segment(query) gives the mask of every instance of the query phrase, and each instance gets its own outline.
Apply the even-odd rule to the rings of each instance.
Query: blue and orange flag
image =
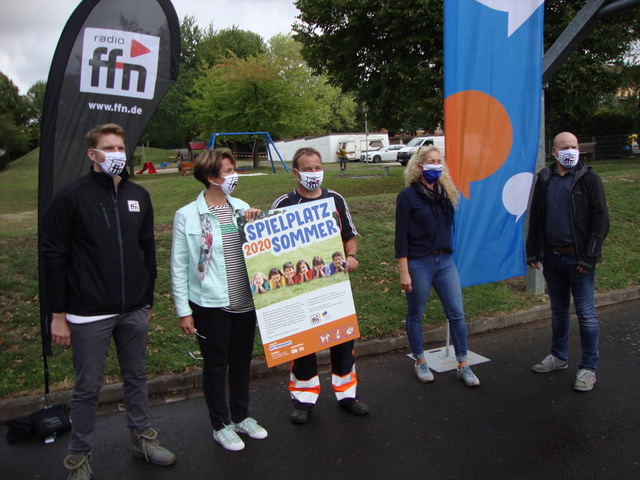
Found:
[[[444,36],[446,161],[454,183],[461,193],[454,230],[454,247],[457,266],[464,286],[491,282],[525,274],[524,235],[524,217],[532,184],[539,142],[542,89],[541,81],[543,50],[543,0],[445,0]]]

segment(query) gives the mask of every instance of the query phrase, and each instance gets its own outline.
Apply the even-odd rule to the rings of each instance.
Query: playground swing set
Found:
[[[272,168],[272,172],[276,173],[275,169],[274,154],[277,156],[286,172],[289,172],[288,168],[285,163],[268,132],[237,132],[221,133],[217,132],[212,134],[208,142],[189,142],[187,153],[187,161],[181,160],[178,167],[183,176],[192,173],[196,157],[203,151],[208,149],[211,150],[215,148],[216,140],[219,137],[224,137],[246,135],[255,135],[254,146],[257,141],[257,136],[262,135],[265,137],[265,141],[267,148],[267,154]],[[243,170],[248,170],[254,167],[244,167]]]

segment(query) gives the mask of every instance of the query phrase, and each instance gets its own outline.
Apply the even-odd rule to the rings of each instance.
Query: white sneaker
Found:
[[[250,417],[246,417],[242,422],[236,423],[232,422],[232,425],[236,433],[243,433],[249,435],[250,438],[257,439],[263,439],[268,436],[268,432],[262,427],[258,424],[256,420]]]
[[[416,364],[414,368],[417,376],[420,381],[424,383],[434,382],[434,375],[430,370],[426,362],[421,362]]]
[[[591,370],[585,369],[580,369],[576,375],[576,379],[574,385],[574,390],[581,391],[591,391],[596,383],[596,377],[595,373]]]
[[[550,354],[541,361],[541,362],[533,366],[532,370],[539,373],[548,373],[557,370],[562,370],[568,368],[568,361],[560,359]]]
[[[244,449],[245,445],[235,431],[233,425],[226,425],[221,429],[213,432],[213,438],[219,443],[226,449],[232,451],[239,451]]]
[[[466,386],[472,387],[479,386],[480,382],[479,380],[468,365],[464,366],[464,367],[456,369],[456,374],[457,378],[463,381]]]

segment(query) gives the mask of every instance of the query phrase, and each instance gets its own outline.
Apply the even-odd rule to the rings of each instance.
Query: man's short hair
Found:
[[[194,167],[194,177],[202,183],[208,188],[210,184],[208,178],[209,176],[218,177],[220,176],[220,169],[225,158],[232,162],[233,166],[235,167],[237,163],[236,158],[231,150],[226,148],[219,148],[212,150],[206,150],[200,153],[195,160]]]
[[[98,144],[98,142],[101,136],[109,134],[114,134],[123,138],[125,138],[125,130],[120,126],[114,123],[108,123],[99,125],[91,129],[85,136],[88,148],[95,148]]]
[[[292,164],[292,168],[297,170],[299,162],[299,158],[303,155],[318,155],[322,162],[322,158],[320,152],[314,148],[308,147],[299,148],[295,153],[293,157]]]

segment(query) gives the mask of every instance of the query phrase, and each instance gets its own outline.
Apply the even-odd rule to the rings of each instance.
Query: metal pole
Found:
[[[544,294],[545,286],[542,270],[532,268],[528,266],[526,268],[526,290],[535,295],[540,295]],[[545,165],[545,113],[544,90],[540,91],[542,96],[541,103],[541,117],[538,154],[536,162],[535,173],[539,172]],[[526,238],[528,227],[528,218],[530,209],[527,209],[527,218],[525,222],[525,238]],[[531,200],[533,193],[533,187],[532,185],[529,198],[529,205],[531,204]],[[533,181],[535,185],[535,175]]]
[[[446,333],[445,352],[445,358],[449,358],[450,335],[450,326],[449,321],[447,318],[446,329]]]
[[[368,106],[364,103],[362,108],[364,113],[365,127],[365,153],[364,155],[365,163],[369,163],[368,152],[368,127],[367,118]]]

